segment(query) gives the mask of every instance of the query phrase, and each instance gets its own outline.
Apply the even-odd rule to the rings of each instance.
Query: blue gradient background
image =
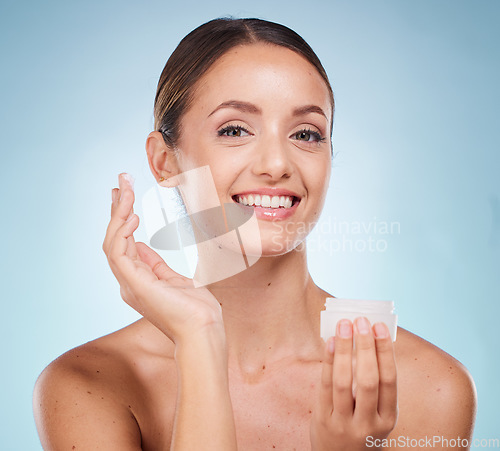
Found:
[[[101,245],[109,214],[111,188],[116,185],[118,172],[127,171],[135,176],[138,198],[153,184],[144,151],[145,139],[153,124],[152,111],[156,82],[167,58],[184,34],[209,19],[229,14],[241,17],[254,16],[284,23],[302,35],[318,53],[332,81],[337,101],[332,185],[322,220],[368,223],[390,221],[399,223],[400,233],[372,236],[384,240],[385,252],[310,249],[310,269],[318,285],[341,297],[395,300],[401,325],[439,346],[466,365],[476,381],[479,401],[475,438],[500,438],[498,406],[500,400],[499,371],[500,152],[498,138],[500,1],[295,1],[209,2],[124,1],[40,2],[2,0],[0,8],[1,65],[0,77],[1,219],[2,254],[1,269],[2,324],[0,328],[2,350],[0,450],[40,450],[31,409],[32,388],[38,375],[49,362],[68,349],[124,326],[138,316],[120,300],[118,286],[107,266]],[[322,239],[332,242],[342,237],[323,232]],[[349,237],[366,243],[371,233]],[[183,266],[173,256],[168,263]]]

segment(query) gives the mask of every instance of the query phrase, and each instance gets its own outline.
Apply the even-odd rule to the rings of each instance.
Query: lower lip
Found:
[[[270,220],[282,220],[288,218],[294,214],[300,202],[299,201],[289,208],[269,208],[252,206],[248,206],[238,202],[236,203],[243,208],[254,209],[257,219]]]

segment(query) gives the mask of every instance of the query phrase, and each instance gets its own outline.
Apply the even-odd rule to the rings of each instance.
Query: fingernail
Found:
[[[386,324],[385,326],[385,323],[376,323],[374,326],[374,331],[376,338],[386,338],[390,335],[389,334]]]
[[[352,325],[350,321],[348,320],[341,320],[338,326],[338,330],[340,338],[351,338],[352,336]]]
[[[356,325],[358,333],[364,335],[368,334],[370,329],[370,325],[367,319],[363,317],[356,319]]]
[[[132,175],[131,175],[127,173],[123,173],[122,175],[123,179],[127,181],[130,185],[133,191],[134,188],[134,184],[135,180]]]
[[[133,214],[130,214],[126,221],[127,223],[131,221],[135,216],[135,214],[131,213]]]

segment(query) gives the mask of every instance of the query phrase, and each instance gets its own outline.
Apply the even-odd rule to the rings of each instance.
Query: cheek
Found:
[[[180,168],[186,170],[197,168],[203,166],[210,165],[213,154],[213,149],[208,138],[210,132],[203,128],[195,127],[196,121],[191,118],[183,122],[182,134],[178,144]],[[193,133],[188,133],[189,130],[197,130]]]
[[[229,192],[237,176],[235,169],[221,164],[211,164],[209,165],[214,182],[217,193],[221,202],[231,202],[231,199],[229,197]]]
[[[331,173],[331,159],[326,160],[325,158],[323,164],[315,165],[313,169],[310,165],[307,174],[304,174],[304,178],[309,181],[308,185],[309,189],[308,189],[310,197],[314,202],[322,205],[325,199],[328,190]],[[303,167],[308,168],[308,165]]]
[[[330,181],[331,173],[331,168],[330,164],[329,164],[327,169],[324,174],[321,181],[322,181],[321,185],[322,197],[322,201],[323,203],[325,199],[328,191]]]
[[[240,176],[248,166],[249,162],[236,153],[232,154],[226,151],[224,152],[213,151],[209,157],[204,159],[204,164],[209,165],[214,180],[217,191],[221,200],[228,202],[228,193],[237,181],[241,180]]]
[[[228,171],[232,168],[226,164],[225,165],[224,159],[216,158],[212,149],[201,143],[197,143],[195,142],[180,149],[179,156],[179,170],[183,172],[203,167],[209,167],[214,181],[217,181],[217,186],[221,180],[222,181],[228,177]]]

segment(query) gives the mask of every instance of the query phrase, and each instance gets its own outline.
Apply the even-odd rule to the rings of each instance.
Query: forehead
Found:
[[[327,111],[331,109],[330,95],[325,81],[314,66],[303,56],[287,48],[275,45],[262,43],[247,45],[235,46],[216,61],[198,82],[195,90],[191,107],[205,109],[230,98],[242,98],[250,102],[279,104],[284,101],[299,104],[318,104]]]

